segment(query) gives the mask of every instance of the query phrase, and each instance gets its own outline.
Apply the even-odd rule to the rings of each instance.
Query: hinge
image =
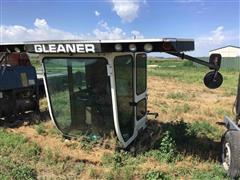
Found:
[[[112,70],[112,65],[108,64],[107,67],[107,72],[108,76],[112,76],[113,71]]]

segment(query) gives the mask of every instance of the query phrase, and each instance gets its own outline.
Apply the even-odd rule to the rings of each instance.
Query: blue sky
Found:
[[[240,4],[239,0],[209,0],[207,1],[201,0],[124,0],[90,1],[84,0],[57,0],[53,1],[45,0],[31,0],[0,0],[1,4],[1,24],[0,28],[1,34],[0,42],[20,42],[28,40],[61,39],[120,39],[133,38],[134,34],[138,38],[157,38],[166,37],[189,38],[194,38],[196,46],[195,54],[200,56],[207,55],[209,50],[231,44],[231,45],[240,46]]]

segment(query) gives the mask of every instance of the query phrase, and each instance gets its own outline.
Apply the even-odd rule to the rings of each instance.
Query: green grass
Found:
[[[185,102],[182,106],[182,104],[178,105],[175,106],[173,110],[174,110],[174,112],[176,115],[182,113],[186,113],[190,111],[191,109],[190,105],[186,103]]]
[[[15,162],[11,159],[7,157],[5,157],[0,159],[0,178],[3,179],[12,179],[21,180],[25,179],[30,180],[37,179],[37,173],[35,169],[27,165],[17,162]]]
[[[152,171],[147,172],[145,175],[144,179],[149,180],[160,180],[160,179],[164,180],[168,180],[169,179],[170,180],[171,179],[170,176],[165,173],[164,173],[160,171],[156,171],[150,170]]]
[[[156,64],[162,67],[158,68],[152,69],[148,69],[148,75],[153,76],[158,76],[158,77],[176,80],[181,82],[192,83],[200,84],[204,87],[203,80],[203,79],[206,73],[210,71],[209,69],[204,67],[200,67],[184,66],[185,61],[175,60],[166,60],[162,61],[152,62],[149,64]],[[224,80],[222,85],[220,88],[224,89],[227,95],[235,95],[236,93],[238,80],[238,76],[239,72],[235,70],[230,70],[220,69],[221,74],[222,72],[223,78]],[[168,67],[170,66],[174,66],[175,64],[175,67]]]
[[[189,134],[194,135],[200,137],[206,137],[214,139],[219,139],[221,136],[221,131],[217,128],[213,126],[209,123],[205,121],[198,121],[194,122],[190,124],[189,123],[189,127],[188,130]]]
[[[171,92],[167,94],[167,98],[172,99],[184,100],[188,100],[189,98],[188,94],[187,93],[179,92]]]
[[[41,148],[35,143],[29,142],[26,138],[21,135],[17,134],[9,133],[2,129],[0,129],[0,157],[1,155],[0,162],[0,175],[1,177],[2,175],[3,179],[36,179],[37,174],[35,169],[34,168],[34,167],[29,166],[29,163],[23,164],[22,165],[22,161],[25,162],[37,162],[40,157],[41,152]]]
[[[180,179],[183,177],[186,179],[228,179],[225,173],[217,160],[219,151],[219,142],[222,131],[211,123],[205,120],[191,123],[187,123],[183,121],[167,122],[161,124],[162,135],[156,139],[150,137],[147,141],[155,141],[154,146],[144,151],[136,154],[125,151],[118,151],[110,153],[103,153],[100,162],[95,164],[87,161],[82,161],[80,156],[80,159],[74,159],[68,156],[62,156],[61,149],[42,148],[22,135],[0,129],[0,179],[36,179],[45,174],[56,175],[64,179],[73,177],[77,179],[81,174],[87,174],[90,179],[145,179],[149,180],[162,179]],[[192,64],[187,61],[171,61],[167,60],[162,62],[157,62],[161,68],[153,69],[149,69],[150,76],[157,76],[161,78],[170,79],[174,80],[203,86],[202,79],[208,69],[192,67]],[[167,99],[180,100],[182,104],[171,105],[160,102],[156,99],[155,105],[163,112],[169,112],[168,109],[177,114],[192,112],[194,108],[189,105],[194,95],[174,90],[166,95]],[[53,97],[52,101],[58,104],[54,111],[59,118],[61,118],[60,123],[64,127],[69,121],[68,116],[69,112],[68,95],[64,92],[57,92]],[[226,96],[235,94],[238,74],[236,71],[229,71],[223,70],[224,82],[223,87]],[[71,150],[76,150],[93,151],[95,141],[91,141],[85,138],[79,142],[67,143],[63,145]],[[42,124],[32,126],[34,127],[38,135],[46,137],[49,136],[60,138],[59,132],[55,129],[46,127]],[[215,113],[221,116],[228,113],[223,107],[215,107]],[[187,162],[193,164],[190,168],[183,165]],[[150,163],[147,168],[141,166],[145,163]],[[154,126],[153,132],[157,131],[158,126]],[[182,163],[183,167],[174,165]],[[163,164],[164,169],[159,170]],[[100,147],[96,150],[102,150]],[[208,168],[201,168],[205,166]]]
[[[192,178],[195,179],[201,180],[210,179],[216,180],[231,179],[229,178],[228,178],[223,168],[219,165],[213,165],[213,166],[209,172],[209,170],[195,171],[192,172]]]

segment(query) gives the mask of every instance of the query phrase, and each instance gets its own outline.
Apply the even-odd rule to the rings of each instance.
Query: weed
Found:
[[[17,180],[28,179],[28,180],[33,179],[37,179],[36,176],[37,178],[37,174],[35,170],[27,166],[21,165],[17,166],[16,166],[12,169],[11,174],[12,177]]]
[[[31,143],[33,144],[31,146],[27,146],[24,152],[24,155],[30,159],[32,159],[36,161],[38,161],[42,150],[40,146],[35,143]]]
[[[189,105],[190,104],[184,103],[183,107],[182,105],[178,105],[174,108],[174,112],[177,113],[186,113],[190,111],[191,109]]]
[[[10,157],[0,158],[0,168],[1,172],[0,173],[0,177],[4,179],[14,179],[18,180],[25,179],[36,179],[37,175],[37,173],[35,169],[31,168],[30,167],[23,164],[20,164],[16,162],[12,161],[13,160],[9,158]]]
[[[163,134],[163,136],[160,140],[155,143],[155,147],[156,149],[151,151],[147,153],[146,152],[146,156],[152,156],[157,160],[161,162],[167,162],[169,163],[174,162],[180,159],[180,155],[177,153],[175,140],[173,138],[170,132],[169,131],[165,131]]]
[[[79,175],[83,172],[84,168],[84,164],[85,163],[81,162],[77,164],[76,164],[74,168],[75,171],[77,175]]]
[[[43,135],[43,136],[47,135],[47,133],[46,129],[42,123],[40,124],[35,126],[35,129],[39,135]]]
[[[123,155],[124,157],[123,153],[115,153],[113,158],[114,162],[114,167],[115,169],[120,167],[123,166],[123,160],[124,162]]]
[[[176,157],[176,145],[174,140],[171,136],[169,131],[166,131],[163,135],[163,137],[161,141],[159,151],[160,151],[160,155],[161,157],[159,158],[162,158],[168,162],[173,162],[175,157]]]
[[[60,157],[58,153],[54,153],[49,149],[45,149],[44,154],[44,160],[46,164],[51,165],[57,164],[59,161],[59,157]]]
[[[169,131],[170,134],[172,138],[175,142],[177,145],[187,141],[187,140],[191,139],[190,135],[188,133],[188,124],[183,121],[183,119],[179,120],[181,121],[170,122],[165,124],[163,124],[163,130],[165,131]]]
[[[91,168],[89,170],[89,176],[92,178],[99,179],[99,175],[96,170],[97,169]]]
[[[154,170],[150,171],[145,174],[145,179],[148,180],[166,180],[170,179],[170,177],[164,173],[159,171],[152,171]]]
[[[107,167],[112,165],[114,161],[114,155],[113,155],[109,153],[104,153],[101,158],[101,161],[102,165]]]
[[[133,178],[134,174],[134,167],[132,166],[127,166],[123,167],[123,171],[122,169],[123,173],[123,179],[127,180],[131,180]]]

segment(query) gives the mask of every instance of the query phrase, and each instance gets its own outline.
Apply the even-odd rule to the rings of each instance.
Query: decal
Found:
[[[95,53],[95,45],[93,44],[35,44],[34,47],[34,52],[37,53]]]

